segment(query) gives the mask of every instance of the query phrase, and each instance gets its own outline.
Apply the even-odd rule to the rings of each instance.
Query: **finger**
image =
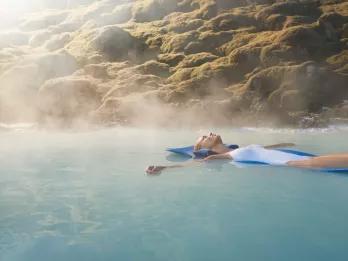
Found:
[[[145,173],[152,175],[150,174],[154,174],[154,171],[150,170]]]

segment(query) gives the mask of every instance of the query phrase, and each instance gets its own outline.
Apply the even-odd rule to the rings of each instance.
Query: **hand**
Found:
[[[146,169],[146,173],[149,175],[158,175],[160,174],[162,170],[166,168],[165,166],[152,166],[154,165],[150,166]]]

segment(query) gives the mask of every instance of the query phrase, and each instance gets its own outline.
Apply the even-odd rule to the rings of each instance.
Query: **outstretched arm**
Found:
[[[191,161],[185,164],[168,165],[166,166],[160,165],[156,166],[152,165],[150,166],[145,170],[147,174],[152,175],[158,174],[162,172],[161,171],[165,169],[176,168],[180,168],[189,166],[198,164],[202,162],[200,161],[194,160],[196,161]]]
[[[230,153],[224,153],[226,154],[222,154],[212,155],[207,157],[202,160],[197,160],[189,162],[185,164],[181,164],[164,166],[150,166],[146,169],[146,173],[152,175],[153,175],[161,173],[162,170],[167,169],[174,168],[178,168],[190,166],[202,163],[204,161],[214,160],[219,159],[232,159],[232,157],[228,154]]]
[[[276,144],[264,146],[264,148],[269,149],[279,148],[290,147],[295,146],[295,144],[293,143],[278,143],[280,144]]]

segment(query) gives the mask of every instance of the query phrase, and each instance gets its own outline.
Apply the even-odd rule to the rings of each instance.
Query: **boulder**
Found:
[[[176,0],[140,0],[142,1],[137,0],[132,9],[132,15],[133,19],[137,22],[146,22],[158,20],[162,19],[162,18],[170,13],[175,11],[178,7],[178,1]]]
[[[75,35],[70,42],[66,45],[66,49],[78,60],[82,63],[94,63],[98,60],[90,58],[98,56],[100,61],[110,61],[135,60],[143,54],[145,46],[142,42],[135,38],[127,31],[117,26],[106,26],[99,28],[86,30]]]
[[[38,95],[38,103],[37,105],[41,114],[41,120],[50,119],[70,122],[71,119],[82,118],[87,119],[90,113],[96,109],[97,109],[100,104],[100,98],[96,90],[96,86],[92,79],[85,78],[63,77],[46,81],[40,89]]]
[[[333,28],[338,29],[342,28],[342,26],[346,23],[348,23],[348,17],[347,17],[335,12],[331,12],[323,14],[319,17],[319,18],[318,22],[321,23],[326,24],[330,24]]]
[[[348,98],[348,94],[344,82],[347,77],[342,77],[324,67],[321,67],[317,64],[313,62],[306,62],[300,65],[286,66],[275,66],[258,72],[250,77],[244,85],[237,87],[239,88],[234,91],[243,97],[245,106],[249,106],[253,103],[263,104],[268,106],[261,106],[266,110],[270,110],[274,112],[283,111],[305,111],[315,113],[320,112],[323,107],[339,103]],[[332,86],[335,86],[335,92],[332,92]]]
[[[335,53],[340,50],[340,43],[334,40],[337,38],[332,34],[326,28],[314,26],[295,26],[286,29],[280,32],[277,37],[276,41],[299,49],[303,49],[309,55],[309,59],[319,60],[323,57],[331,55]]]
[[[102,54],[106,56],[107,59],[113,60],[124,59],[129,57],[129,52],[135,49],[136,45],[136,39],[132,37],[129,33],[122,29],[116,26],[108,26],[97,30],[93,38],[90,43],[90,45]]]

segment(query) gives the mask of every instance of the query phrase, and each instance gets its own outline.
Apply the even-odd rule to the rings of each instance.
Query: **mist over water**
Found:
[[[344,118],[346,114],[344,101],[347,97],[345,66],[344,25],[346,21],[346,7],[343,3],[270,1],[262,5],[257,1],[226,1],[222,0],[186,1],[158,0],[145,1],[117,0],[77,0],[55,1],[47,0],[15,1],[1,0],[0,8],[3,20],[0,27],[0,123],[34,122],[46,127],[69,128],[93,125],[130,124],[141,126],[191,125],[196,126],[201,122],[223,126],[264,125],[282,126],[289,125],[301,125],[301,120],[307,117],[306,127],[329,125],[332,118]]]
[[[208,129],[175,129],[169,130],[129,128],[118,128],[81,132],[59,132],[19,129],[0,133],[0,259],[6,261],[57,260],[198,260],[255,260],[345,260],[348,256],[345,243],[348,239],[346,234],[348,213],[343,206],[348,199],[347,176],[281,167],[261,166],[238,168],[228,163],[211,163],[165,172],[156,177],[147,177],[144,172],[146,166],[152,164],[174,164],[164,148],[189,145],[200,135],[206,133]],[[319,154],[346,151],[347,145],[346,141],[347,130],[311,130],[303,131],[247,128],[239,129],[211,129],[220,134],[225,142],[243,145],[253,143],[270,144],[282,142],[295,142],[298,149]]]
[[[211,131],[220,134],[226,143],[271,145],[276,143],[291,142],[296,144],[296,149],[317,154],[347,152],[348,126],[334,124],[327,127],[302,129],[267,127],[263,126],[288,126],[287,110],[299,112],[320,111],[323,104],[338,105],[346,96],[344,66],[340,67],[340,59],[332,59],[334,71],[312,61],[317,42],[322,44],[325,56],[316,59],[323,62],[335,54],[328,46],[343,48],[336,34],[343,26],[345,8],[344,4],[335,6],[340,15],[329,16],[331,6],[312,7],[313,3],[298,7],[302,2],[281,2],[258,5],[256,1],[88,0],[55,1],[51,0],[0,0],[0,164],[0,261],[81,260],[237,260],[347,260],[347,224],[348,176],[282,167],[258,166],[239,168],[227,162],[216,162],[167,171],[156,177],[145,176],[147,165],[177,164],[188,160],[167,154],[166,148],[192,145],[198,137]],[[340,17],[334,30],[325,23],[333,17]],[[297,41],[297,31],[311,37],[308,42]],[[293,39],[304,46],[292,50]],[[328,110],[327,117],[335,118],[339,113]],[[283,6],[286,14],[279,14]]]

